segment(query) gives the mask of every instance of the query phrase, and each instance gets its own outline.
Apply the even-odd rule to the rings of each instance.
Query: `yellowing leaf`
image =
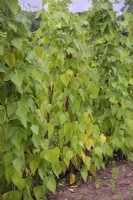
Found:
[[[71,188],[67,190],[71,191],[69,192],[74,192],[74,189]]]
[[[60,76],[60,78],[63,84],[67,87],[73,75],[73,71],[69,69],[70,70],[68,70],[63,74]]]
[[[86,144],[85,142],[87,150],[90,150],[94,143],[92,139],[87,139]]]
[[[133,85],[133,79],[130,79],[129,82],[129,84]]]
[[[66,74],[70,77],[74,76],[73,75],[73,71],[69,69],[69,70],[66,71]]]
[[[9,67],[14,67],[15,65],[15,55],[12,53],[7,53],[6,55],[5,53],[4,59],[6,63]]]
[[[91,165],[89,170],[92,175],[93,173],[93,176],[96,176],[96,166],[95,165]]]
[[[93,124],[91,123],[89,123],[86,128],[87,135],[90,136],[93,130]]]
[[[64,184],[62,183],[58,183],[58,186],[62,187]]]
[[[84,163],[87,170],[89,170],[90,166],[91,158],[87,156],[85,156],[83,160]]]
[[[26,166],[25,171],[26,177],[31,175],[31,172]]]
[[[69,167],[70,161],[66,158],[64,158],[64,162],[67,167]]]
[[[104,142],[105,144],[106,138],[103,133],[102,135],[101,133],[100,140],[103,144]]]
[[[75,174],[70,174],[70,184],[74,184],[75,182]]]
[[[65,73],[61,75],[60,78],[63,84],[67,87],[70,81],[71,77],[70,77]]]
[[[89,114],[88,112],[84,112],[83,115],[83,119],[85,124],[86,124],[90,123],[90,119]]]
[[[85,155],[86,154],[82,151],[80,155],[84,161]]]

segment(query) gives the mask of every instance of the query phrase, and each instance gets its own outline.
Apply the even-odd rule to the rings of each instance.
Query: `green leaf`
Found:
[[[99,92],[99,88],[92,82],[90,82],[88,86],[88,92],[89,92],[91,97],[93,98],[97,98]]]
[[[62,169],[59,164],[58,162],[54,162],[56,163],[52,163],[52,168],[54,173],[58,178],[60,173],[61,173]]]
[[[5,72],[6,68],[6,66],[4,64],[0,63],[0,72]]]
[[[88,170],[84,167],[83,166],[80,172],[82,177],[85,182],[86,182],[88,175]]]
[[[100,82],[99,81],[100,76],[99,71],[95,68],[91,68],[89,71],[89,76],[93,82],[94,81],[96,83]]]
[[[132,129],[133,131],[133,119],[127,119],[129,118],[125,119],[125,121],[126,125]]]
[[[129,80],[129,84],[133,85],[133,78]]]
[[[109,2],[102,3],[97,1],[95,2],[95,6],[98,10],[101,9],[110,10],[112,8],[112,4]]]
[[[59,161],[60,151],[61,150],[57,147],[55,147],[55,148],[47,150],[46,149],[43,153],[42,151],[42,156],[40,156],[51,163],[54,163]]]
[[[40,164],[38,168],[38,172],[41,179],[44,180],[45,175],[46,177],[47,169],[47,164],[45,160],[42,161],[41,159]]]
[[[46,184],[47,188],[55,194],[56,186],[56,184],[55,177],[52,175],[48,177],[48,182]]]
[[[65,73],[61,75],[60,78],[63,84],[67,87],[71,79],[71,75],[70,77],[69,75]]]
[[[37,149],[39,148],[41,144],[41,140],[38,136],[34,134],[32,137],[32,141],[34,145]]]
[[[84,91],[85,90],[79,89],[78,91],[80,95],[82,98],[83,102],[85,102],[85,95],[86,95]]]
[[[28,186],[25,186],[23,190],[22,191],[23,196],[23,200],[33,200],[33,198],[31,196],[30,190]]]
[[[60,120],[62,126],[68,119],[66,115],[62,113],[62,114],[59,115],[59,118]]]
[[[38,155],[34,155],[33,157],[29,162],[30,167],[31,171],[33,174],[34,175],[39,166],[40,162],[40,159]]]
[[[61,15],[62,17],[69,26],[70,15],[67,14],[69,13],[61,12]]]
[[[0,44],[0,55],[3,55],[4,51],[4,45],[2,44]]]
[[[83,158],[83,161],[88,171],[90,168],[90,166],[91,158],[86,156]]]
[[[11,1],[7,0],[6,3],[12,12],[15,14],[18,12],[19,8],[18,0],[13,0]]]
[[[34,50],[37,56],[41,57],[43,52],[41,47],[40,46],[36,46],[35,45]]]
[[[7,134],[11,133],[10,134],[11,139],[10,137],[10,139],[13,145],[15,145],[15,146],[19,151],[21,149],[22,145],[22,139],[26,140],[27,138],[26,130],[22,128],[18,127],[12,127],[7,131],[11,131]]]
[[[0,124],[3,124],[4,123],[5,113],[5,109],[4,108],[0,106]]]
[[[41,11],[37,11],[36,14],[36,18],[35,16],[36,19],[39,18],[40,14],[41,16]]]
[[[14,38],[11,42],[12,45],[20,50],[22,50],[23,42],[22,38]]]
[[[20,72],[21,71],[16,71],[16,73],[12,76],[11,80],[18,88],[22,88],[21,87],[24,77],[24,73]]]
[[[116,12],[114,11],[109,11],[110,16],[112,20],[115,20],[116,18]]]
[[[85,131],[85,124],[81,123],[79,125],[78,123],[78,128],[80,131],[80,132],[84,133]]]
[[[5,170],[5,174],[7,182],[10,183],[12,179],[13,174],[14,176],[15,171],[12,165],[10,165],[6,167]]]
[[[13,30],[14,30],[15,33],[17,33],[17,24],[15,24],[15,22],[8,21],[8,26]]]
[[[21,101],[17,103],[18,107],[15,113],[19,118],[20,122],[22,123],[25,128],[27,128],[27,110],[28,112],[27,106],[25,102],[21,102]]]
[[[14,114],[17,109],[17,104],[15,103],[8,103],[7,106],[7,111],[8,117],[11,117],[13,114],[14,116]]]
[[[15,57],[16,56],[12,53],[8,53],[4,55],[4,59],[6,63],[9,67],[14,67],[16,62]]]
[[[113,5],[109,2],[105,3],[101,3],[101,8],[106,9],[104,10],[108,10],[111,9],[111,5]]]
[[[69,161],[73,156],[74,155],[72,151],[69,150],[68,152],[67,150],[66,157]]]
[[[30,129],[31,129],[34,134],[38,135],[39,131],[39,127],[36,125],[32,125]]]
[[[5,89],[4,85],[1,85],[0,88],[0,94],[3,94],[1,95],[0,96],[0,101],[1,105],[4,105],[7,98],[8,91]]]
[[[49,140],[51,138],[54,132],[54,125],[50,123],[48,125],[48,134]]]
[[[79,40],[74,39],[75,46],[76,46],[79,51],[80,49],[80,45],[81,45]]]
[[[17,172],[20,172],[18,173],[22,172],[22,168],[24,167],[24,164],[22,160],[17,158],[12,162],[13,164],[13,165]]]
[[[42,71],[40,71],[34,68],[32,71],[32,74],[34,78],[34,80],[37,80],[41,85],[43,82],[43,75]]]
[[[71,82],[71,88],[77,91],[81,84],[81,79],[78,77],[74,77]],[[83,98],[83,94],[81,90],[80,89],[80,93],[82,93],[81,95]]]
[[[113,155],[113,150],[109,145],[108,143],[105,143],[103,147],[103,154],[106,155],[110,156],[111,158]]]
[[[15,199],[17,199],[15,200],[20,199],[20,192],[17,190],[13,190],[15,191],[10,191],[6,193],[3,194],[2,199],[3,200],[11,200]]]
[[[14,74],[14,70],[13,72],[12,68],[8,68],[7,70],[6,68],[4,80],[6,82],[10,80],[11,80],[11,78]]]
[[[35,187],[34,188],[33,190],[36,198],[36,200],[44,199],[46,191],[45,187],[43,185],[40,185]]]
[[[28,51],[27,54],[26,60],[30,62],[34,60],[36,60],[36,55],[34,51]],[[34,69],[32,70],[34,71]],[[32,73],[34,74],[34,72]]]
[[[67,142],[71,141],[72,133],[72,131],[70,123],[65,123],[63,127],[63,135],[61,132],[60,138],[64,137],[65,135],[65,143],[69,143]]]
[[[99,156],[100,158],[102,155],[102,148],[100,147],[96,147],[94,150],[95,154]]]

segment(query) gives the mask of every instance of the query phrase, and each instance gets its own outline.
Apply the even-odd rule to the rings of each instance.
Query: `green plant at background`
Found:
[[[82,178],[86,181],[89,172],[95,175],[97,169],[104,167],[109,158],[113,158],[114,153],[120,152],[129,159],[133,159],[132,129],[133,117],[133,85],[132,48],[133,44],[132,31],[132,13],[124,13],[125,20],[121,22],[116,18],[116,14],[113,10],[112,5],[109,1],[94,1],[92,9],[82,15],[69,13],[68,4],[72,1],[48,0],[43,1],[43,6],[48,2],[48,10],[43,10],[37,13],[37,17],[41,16],[42,20],[40,24],[40,28],[33,34],[29,32],[30,28],[30,23],[21,12],[17,0],[11,2],[2,0],[0,7],[0,94],[0,133],[2,146],[1,151],[0,174],[0,191],[4,200],[9,199],[46,199],[46,192],[49,190],[55,193],[56,189],[56,179],[59,175],[69,171],[71,179],[70,182],[75,182],[75,170],[80,171]],[[121,35],[123,30],[128,32],[128,36]]]
[[[107,138],[107,142],[103,149],[103,150],[108,156],[112,156],[113,151],[117,151],[119,149],[127,156],[132,159],[132,152],[129,150],[133,148],[130,142],[132,135],[132,95],[132,74],[133,74],[131,61],[132,57],[132,37],[130,33],[131,28],[128,27],[129,36],[127,37],[121,34],[120,30],[128,29],[125,23],[128,19],[129,20],[132,14],[125,13],[125,22],[116,21],[116,13],[112,11],[112,7],[111,3],[107,2],[105,3],[95,3],[93,9],[88,16],[88,20],[90,20],[90,26],[91,30],[88,35],[89,39],[88,44],[94,53],[93,57],[90,60],[91,69],[97,78],[98,84],[100,91],[99,96],[93,105],[94,117],[95,121],[100,128],[101,132],[105,134]]]

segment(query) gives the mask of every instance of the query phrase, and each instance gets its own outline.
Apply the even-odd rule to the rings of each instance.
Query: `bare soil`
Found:
[[[50,200],[133,200],[133,162],[129,161],[119,161],[119,162],[112,165],[110,165],[104,170],[99,170],[96,177],[89,176],[87,182],[85,183],[82,181],[78,180],[75,184],[71,186],[69,183],[69,177],[66,177],[66,178],[59,181],[56,194],[54,195],[48,195],[47,199]]]

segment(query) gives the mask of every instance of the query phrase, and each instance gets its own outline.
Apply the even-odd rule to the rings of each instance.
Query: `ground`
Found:
[[[55,195],[48,195],[48,200],[133,200],[133,162],[129,161],[119,161],[119,162],[112,165],[109,165],[104,171],[103,169],[98,172],[96,177],[89,176],[89,177],[86,183],[78,181],[73,185],[71,187],[68,181],[67,178],[60,180],[58,184],[57,191]]]

